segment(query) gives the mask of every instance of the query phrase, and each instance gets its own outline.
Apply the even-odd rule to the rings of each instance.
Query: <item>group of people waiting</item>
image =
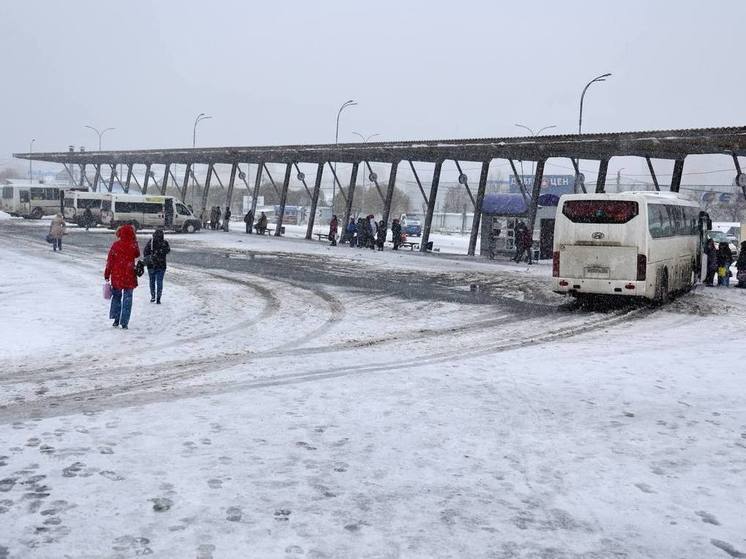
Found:
[[[348,243],[351,248],[357,247],[383,251],[387,235],[387,224],[383,219],[376,221],[374,215],[370,214],[365,217],[351,218],[344,230],[339,241],[340,244]],[[394,219],[391,228],[392,234],[393,250],[398,250],[402,242],[402,229],[398,219]],[[333,215],[329,225],[329,231],[328,236],[331,246],[336,246],[339,228],[337,215]]]
[[[244,216],[245,230],[246,234],[252,234],[252,230],[256,231],[257,234],[263,235],[266,233],[268,225],[268,218],[263,210],[256,224],[254,224],[254,214],[252,210],[249,210]]]
[[[732,274],[731,267],[734,261],[734,256],[727,242],[721,242],[716,245],[713,239],[709,239],[705,248],[705,253],[707,257],[707,270],[704,284],[707,286],[714,286],[715,277],[717,277],[717,285],[722,286],[729,287]],[[746,241],[742,241],[740,246],[740,250],[738,258],[736,262],[737,276],[737,287],[742,288],[746,288]]]
[[[230,228],[231,210],[227,206],[223,212],[219,206],[213,206],[210,210],[208,220],[208,214],[204,208],[201,212],[200,217],[203,229],[220,230],[227,232],[229,232]]]

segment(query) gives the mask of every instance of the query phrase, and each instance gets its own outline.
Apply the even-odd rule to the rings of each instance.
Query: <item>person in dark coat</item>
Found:
[[[718,269],[717,260],[717,249],[713,240],[709,239],[707,242],[705,249],[705,253],[707,257],[706,274],[704,284],[707,286],[713,286],[713,281]]]
[[[129,224],[125,224],[118,229],[116,235],[118,239],[112,245],[108,253],[104,276],[105,280],[111,282],[112,297],[110,307],[110,319],[114,319],[113,326],[128,329],[132,305],[133,291],[138,285],[135,270],[135,260],[140,256],[140,252],[134,228]]]
[[[357,231],[357,240],[356,245],[361,248],[365,248],[367,241],[367,235],[366,220],[360,216],[357,221],[356,227]]]
[[[733,255],[727,242],[720,242],[718,246],[717,255],[717,263],[719,271],[718,274],[718,285],[723,285],[729,288],[730,282],[730,268],[733,262]],[[725,270],[725,274],[721,276],[720,272],[723,267]]]
[[[380,220],[380,222],[378,223],[376,244],[379,251],[384,251],[384,244],[386,240],[387,232],[386,224],[384,220]]]
[[[82,219],[82,223],[87,233],[90,227],[95,227],[95,220],[91,211],[90,208],[85,208]]]
[[[520,263],[525,253],[526,249],[526,238],[527,228],[525,224],[521,221],[519,221],[515,228],[514,235],[514,240],[516,248],[516,253],[513,259],[514,262]]]
[[[351,247],[355,247],[357,243],[357,227],[354,218],[350,218],[350,220],[346,228],[346,237]]]
[[[331,242],[331,246],[336,246],[337,244],[338,220],[336,215],[333,215],[330,221],[329,225],[329,229],[328,238]]]
[[[231,211],[229,207],[226,207],[223,216],[223,221],[222,228],[224,232],[229,232],[230,226],[230,220],[232,215]]]
[[[742,288],[746,288],[746,241],[742,241],[740,245],[740,249],[737,261],[736,263],[737,273],[736,277],[738,281],[736,287]]]
[[[401,225],[398,219],[393,219],[392,226],[392,232],[393,250],[398,250],[401,243],[401,236],[402,230]]]
[[[144,249],[145,263],[148,271],[151,299],[151,303],[155,302],[160,305],[163,288],[163,281],[167,265],[167,255],[170,251],[170,244],[165,240],[163,230],[157,229],[153,234],[152,239],[148,241]]]
[[[244,220],[246,228],[246,234],[251,234],[253,226],[254,218],[253,212],[250,210],[244,215]]]
[[[267,225],[268,221],[265,213],[262,211],[260,216],[255,227],[257,233],[263,235],[267,229]]]

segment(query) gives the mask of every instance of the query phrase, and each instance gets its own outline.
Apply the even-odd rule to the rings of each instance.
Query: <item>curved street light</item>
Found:
[[[373,134],[366,136],[354,131],[351,133],[359,137],[360,137],[363,143],[367,143],[371,138],[381,135],[378,133]]]
[[[351,99],[343,103],[339,108],[336,119],[335,146],[335,150],[338,145],[340,116],[344,109],[348,107],[357,105],[356,101]],[[337,181],[336,178],[333,180],[332,199],[332,213],[334,210],[334,204],[336,193],[336,183]],[[336,177],[336,160],[334,166],[334,173]]]
[[[210,119],[213,117],[204,113],[199,113],[195,119],[193,129],[193,148],[196,147],[196,133],[197,125],[203,120]]]
[[[515,124],[515,126],[526,130],[530,133],[532,137],[539,135],[544,131],[550,129],[556,128],[556,125],[551,125],[543,127],[536,132],[534,132],[532,128],[522,124]],[[532,162],[532,177],[534,176],[535,168],[535,162]],[[521,167],[521,173],[523,174],[523,160],[520,161]]]
[[[582,121],[583,107],[584,97],[588,89],[593,83],[606,81],[606,77],[607,78],[613,75],[610,73],[605,73],[594,78],[586,84],[582,92],[580,99],[579,119],[578,134],[580,135],[582,132]]]
[[[32,184],[33,182],[32,165],[33,161],[30,157],[29,162],[29,183]],[[35,142],[35,138],[31,140],[30,145],[30,149],[29,151],[30,155],[33,155],[33,146]]]
[[[98,151],[101,151],[102,147],[102,137],[106,132],[116,129],[113,127],[106,128],[100,131],[96,128],[90,125],[86,125],[83,127],[93,130],[98,136]]]

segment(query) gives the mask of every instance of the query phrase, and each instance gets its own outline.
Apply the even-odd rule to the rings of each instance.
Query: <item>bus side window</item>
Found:
[[[2,194],[3,199],[12,199],[13,197],[13,188],[11,187],[3,187]]]
[[[648,204],[648,225],[650,234],[654,238],[658,238],[662,236],[662,226],[661,219],[660,206],[655,204]]]

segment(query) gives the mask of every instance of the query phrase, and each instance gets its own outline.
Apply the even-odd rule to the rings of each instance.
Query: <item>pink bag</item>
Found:
[[[106,282],[103,286],[103,296],[105,300],[110,300],[112,296],[112,292],[110,283]]]

